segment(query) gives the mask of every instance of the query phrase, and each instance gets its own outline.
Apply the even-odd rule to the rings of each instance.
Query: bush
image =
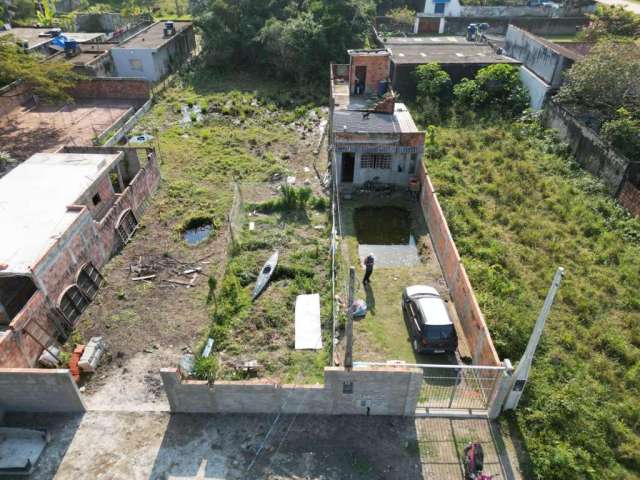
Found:
[[[263,213],[269,213],[277,211],[285,211],[304,210],[310,202],[313,206],[318,204],[318,200],[313,199],[312,190],[307,187],[296,187],[286,184],[282,184],[280,192],[280,196],[276,199],[250,206]]]
[[[218,369],[218,362],[216,358],[213,353],[208,357],[206,358],[198,356],[196,359],[193,372],[193,376],[198,379],[204,380],[211,381],[215,380]]]
[[[460,111],[464,111],[470,107],[478,113],[483,113],[487,112],[495,114],[515,116],[520,114],[529,106],[528,94],[519,77],[518,68],[504,64],[496,64],[483,68],[478,71],[474,80],[464,79],[455,86],[453,90],[456,105]]]
[[[604,140],[632,161],[640,161],[640,120],[632,118],[631,114],[623,107],[617,110],[617,118],[604,123],[601,132]]]

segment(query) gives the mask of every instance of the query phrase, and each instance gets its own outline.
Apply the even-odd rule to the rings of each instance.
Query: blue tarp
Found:
[[[69,41],[69,40],[66,36],[62,35],[59,35],[53,39],[51,43],[58,46],[63,48],[65,47],[65,43]]]

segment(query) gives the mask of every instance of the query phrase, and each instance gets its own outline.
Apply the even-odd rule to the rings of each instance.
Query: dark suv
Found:
[[[436,290],[432,287],[421,285],[415,285],[406,288],[403,292],[403,299],[402,306],[411,334],[413,350],[417,353],[437,354],[442,353],[452,353],[456,351],[458,344],[458,338],[453,324],[449,316],[446,305]]]

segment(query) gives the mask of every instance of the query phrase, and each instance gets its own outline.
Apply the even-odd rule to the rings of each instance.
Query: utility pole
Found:
[[[346,336],[346,346],[344,364],[345,368],[352,368],[353,366],[353,314],[353,309],[355,282],[355,267],[351,266],[349,272],[349,285],[348,294],[347,313]]]
[[[564,273],[563,267],[558,267],[549,290],[541,311],[536,321],[533,332],[531,336],[526,349],[517,367],[513,376],[511,388],[506,400],[504,410],[512,410],[516,409],[526,384],[534,355],[543,331],[544,326],[549,314]]]

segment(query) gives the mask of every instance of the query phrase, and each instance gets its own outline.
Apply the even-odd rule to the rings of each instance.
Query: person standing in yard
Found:
[[[363,280],[363,284],[369,284],[370,282],[370,278],[372,274],[375,261],[375,259],[373,253],[371,253],[365,258],[364,262],[365,270],[365,274]]]

